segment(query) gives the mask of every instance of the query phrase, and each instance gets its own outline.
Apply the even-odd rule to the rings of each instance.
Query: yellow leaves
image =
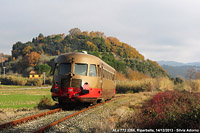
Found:
[[[116,80],[127,80],[127,79],[125,75],[121,73],[116,71]]]
[[[30,46],[25,47],[22,51],[23,55],[26,55],[30,53],[33,48]]]
[[[97,49],[96,45],[89,41],[87,41],[86,44],[88,45],[89,49],[93,50],[91,51],[96,51],[98,48]]]
[[[88,34],[92,37],[95,37],[96,35],[96,33],[92,31],[93,32],[91,32]]]
[[[148,58],[148,61],[152,63],[157,67],[166,72],[168,71],[166,71],[155,61],[149,60]]]
[[[80,33],[80,35],[89,36],[89,35],[88,31],[84,31]]]
[[[143,74],[136,71],[133,71],[133,70],[129,68],[128,70],[127,68],[127,75],[125,75],[119,72],[116,72],[116,80],[140,80],[150,78],[148,76]]]
[[[122,43],[115,37],[107,37],[107,38],[110,42],[112,45],[118,46],[122,46]]]
[[[96,31],[96,32],[93,31],[89,33],[89,36],[94,37],[104,38],[105,40],[106,37],[103,32]]]
[[[149,77],[145,75],[136,71],[131,70],[133,69],[128,69],[127,72],[127,78],[131,80],[139,80],[144,79]]]

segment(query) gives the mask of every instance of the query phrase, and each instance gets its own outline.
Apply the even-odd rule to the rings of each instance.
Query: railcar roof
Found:
[[[112,71],[114,71],[116,70],[109,65],[97,57],[89,54],[81,53],[68,53],[60,55],[55,58],[55,63],[63,63],[72,61],[72,59],[73,57],[75,62],[87,63],[92,64],[92,63],[99,64],[103,63],[105,67],[104,66],[105,70],[107,68]]]

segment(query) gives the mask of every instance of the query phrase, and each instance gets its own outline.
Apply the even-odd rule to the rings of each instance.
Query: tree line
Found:
[[[12,58],[11,67],[12,71],[16,72],[21,73],[25,70],[36,69],[39,73],[42,68],[49,71],[50,68],[46,68],[51,66],[53,56],[59,55],[63,53],[87,51],[89,53],[99,57],[113,67],[119,72],[127,74],[127,68],[131,68],[134,72],[135,71],[142,73],[151,77],[164,76],[168,76],[167,72],[164,71],[157,63],[150,60],[145,60],[143,55],[139,53],[136,49],[125,43],[121,42],[115,37],[106,37],[103,32],[96,32],[92,31],[92,32],[82,31],[78,28],[74,28],[70,30],[68,35],[63,34],[59,34],[55,35],[45,36],[41,33],[37,37],[32,39],[32,40],[25,43],[17,42],[13,45],[12,50]],[[19,69],[21,66],[21,70]]]

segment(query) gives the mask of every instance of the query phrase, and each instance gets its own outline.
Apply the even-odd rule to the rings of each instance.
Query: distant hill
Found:
[[[175,66],[200,66],[200,62],[196,62],[184,63],[172,61],[156,61],[160,64],[158,65],[164,66],[162,65]]]
[[[186,79],[188,78],[186,74],[187,74],[188,70],[193,69],[197,70],[195,71],[200,71],[200,62],[199,62],[183,63],[171,61],[158,61],[159,65],[163,67],[163,69],[167,71],[173,78],[178,77],[184,77]]]
[[[25,43],[19,42],[15,43],[12,48],[12,54],[13,60],[19,61],[18,65],[21,66],[21,69],[23,71],[30,67],[28,66],[36,67],[39,63],[40,55],[45,55],[52,56],[59,55],[63,53],[74,52],[79,52],[86,51],[90,54],[92,54],[100,58],[113,67],[119,72],[123,74],[129,78],[138,79],[148,77],[158,77],[162,76],[169,77],[168,73],[160,66],[159,66],[157,62],[149,60],[150,59],[145,60],[143,55],[138,52],[135,48],[125,43],[120,41],[114,37],[109,37],[105,36],[103,32],[93,32],[95,31],[90,32],[86,31],[82,32],[79,28],[74,28],[70,30],[68,35],[62,34],[58,34],[54,35],[46,36],[40,33],[38,37],[32,39],[32,40]],[[20,70],[15,68],[13,71]],[[15,65],[12,66],[15,67]]]
[[[164,66],[162,65],[175,66],[173,67],[180,66],[184,66],[186,64],[182,63],[173,61],[156,61],[160,64],[158,65]]]

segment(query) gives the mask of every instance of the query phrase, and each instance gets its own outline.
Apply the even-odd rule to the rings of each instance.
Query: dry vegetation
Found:
[[[36,79],[30,79],[26,77],[23,77],[19,75],[8,75],[4,77],[0,77],[1,84],[8,85],[18,85],[25,86],[23,85],[32,86],[39,86],[43,85],[43,79],[40,78]],[[45,83],[47,84],[51,84],[52,80],[52,77],[46,77],[46,79]]]
[[[200,92],[200,80],[190,80],[180,83],[176,83],[171,80],[167,78],[158,78],[154,79],[148,78],[138,81],[130,81],[126,80],[122,81],[117,81],[117,93],[130,93],[143,91],[160,92],[147,101],[143,101],[143,103],[137,106],[129,106],[129,110],[132,109],[132,111],[127,114],[123,120],[119,120],[115,128],[120,129],[134,129],[141,128],[139,129],[152,128],[183,128],[181,129],[189,128],[200,129]]]
[[[179,128],[184,129],[199,129],[200,127],[200,94],[198,93],[191,93],[186,91],[182,92],[178,91],[168,91],[164,92],[161,92],[157,94],[150,100],[144,103],[141,107],[137,108],[133,107],[135,108],[129,107],[133,109],[134,110],[125,117],[127,118],[123,120],[118,122],[118,124],[116,128],[127,129],[139,129],[137,128],[144,129],[150,128],[155,129],[164,129],[168,128],[175,129]]]
[[[200,80],[195,80],[187,81],[180,83],[176,83],[176,84],[171,80],[167,78],[162,77],[160,78],[148,78],[141,80],[135,80],[137,81],[131,80],[118,80],[116,83],[117,94],[118,93],[133,93],[143,91],[159,91],[176,90],[183,91],[183,90],[191,92],[200,92]]]

